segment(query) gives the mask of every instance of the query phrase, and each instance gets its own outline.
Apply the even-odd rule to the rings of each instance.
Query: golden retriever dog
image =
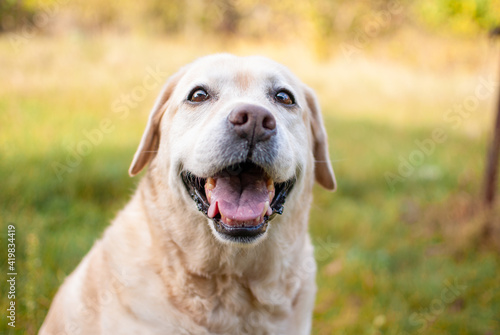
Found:
[[[261,56],[239,57],[227,54],[218,54],[201,58],[182,68],[168,80],[156,101],[129,171],[132,177],[149,165],[132,198],[58,291],[40,331],[41,335],[106,334],[310,334],[316,289],[315,280],[316,264],[308,230],[308,219],[314,181],[329,190],[335,190],[336,182],[328,154],[327,136],[315,94],[284,66]]]

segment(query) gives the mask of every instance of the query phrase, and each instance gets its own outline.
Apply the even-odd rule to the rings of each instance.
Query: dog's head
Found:
[[[282,214],[286,196],[293,192],[300,192],[306,180],[314,175],[317,182],[329,190],[334,190],[336,185],[335,179],[328,155],[327,139],[318,104],[313,92],[281,65],[262,57],[238,57],[226,54],[203,57],[183,68],[169,79],[153,107],[146,129],[129,171],[130,175],[137,175],[153,158],[156,166],[164,171],[170,189],[179,193],[179,198],[189,202],[191,210],[199,210],[207,217],[213,232],[219,240],[240,243],[255,243],[264,237],[270,221],[278,214]]]

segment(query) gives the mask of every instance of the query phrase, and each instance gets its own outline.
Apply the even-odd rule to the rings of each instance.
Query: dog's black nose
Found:
[[[231,125],[239,137],[246,139],[252,144],[270,139],[270,138],[276,134],[276,120],[272,114],[268,110],[263,107],[249,104],[245,104],[239,106],[232,110],[228,117],[229,124]]]

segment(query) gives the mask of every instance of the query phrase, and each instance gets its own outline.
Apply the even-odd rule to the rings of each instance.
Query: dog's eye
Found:
[[[293,95],[291,93],[284,91],[279,91],[275,96],[276,99],[279,103],[287,105],[292,105],[295,103]]]
[[[196,88],[189,94],[188,99],[189,101],[194,102],[202,102],[208,100],[210,96],[209,95],[204,89],[200,88]]]

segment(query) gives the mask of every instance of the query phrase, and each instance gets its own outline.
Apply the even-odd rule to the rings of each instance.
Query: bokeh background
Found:
[[[376,0],[265,0],[107,1],[91,0],[1,0],[0,7],[0,139],[1,307],[0,334],[35,334],[42,323],[54,293],[131,195],[139,178],[128,178],[127,170],[155,98],[166,78],[182,65],[204,55],[224,51],[240,55],[261,54],[285,64],[318,93],[329,135],[330,153],[340,188],[333,194],[316,187],[310,228],[319,266],[317,282],[319,287],[313,323],[313,334],[500,334],[500,258],[499,237],[500,215],[498,200],[487,210],[483,204],[485,161],[491,140],[499,86],[500,43],[489,37],[490,30],[500,24],[500,0]],[[16,225],[17,309],[16,329],[7,326],[7,224]]]

